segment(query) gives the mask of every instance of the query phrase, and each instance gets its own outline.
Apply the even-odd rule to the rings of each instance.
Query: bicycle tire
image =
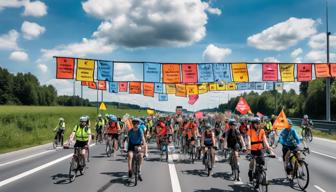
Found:
[[[297,179],[297,183],[300,189],[303,191],[308,187],[309,183],[309,172],[308,165],[304,160],[300,160],[299,159],[298,164],[300,166],[296,167],[295,174],[296,172],[295,178]],[[306,170],[306,181],[304,184],[303,182],[301,186],[301,182],[298,182],[301,180],[299,180],[301,176],[297,174],[301,174],[299,172],[299,167],[301,167],[305,170]]]
[[[166,149],[165,154],[166,158],[165,158],[168,163],[168,145],[166,145]]]
[[[306,130],[303,128],[302,127],[301,135],[304,140],[306,140]]]
[[[136,187],[138,180],[139,167],[138,162],[138,158],[136,155],[135,159],[136,157],[135,162],[135,170],[134,175],[135,179],[134,177],[135,181],[134,179],[134,184]]]
[[[267,192],[268,190],[268,185],[267,180],[266,173],[267,172],[263,171],[260,173],[259,180],[259,191],[262,192]]]
[[[207,154],[208,152],[207,157],[208,155],[207,159],[208,158],[207,162],[208,166],[207,164],[208,173],[208,177],[209,176],[211,175],[212,165],[212,154],[210,149],[210,153],[208,150]]]
[[[77,175],[77,171],[78,171],[77,169],[78,163],[76,159],[74,158],[76,157],[73,157],[70,162],[69,175],[68,174],[69,178],[69,181],[72,182],[74,181]]]
[[[111,141],[109,138],[106,142],[106,151],[107,157],[111,157],[111,151],[112,153],[111,146]]]
[[[313,138],[313,134],[311,130],[312,129],[308,129],[307,134],[307,138],[309,142],[312,142]]]

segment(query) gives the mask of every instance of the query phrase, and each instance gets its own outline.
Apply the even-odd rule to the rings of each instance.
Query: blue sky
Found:
[[[56,0],[37,1],[27,0],[0,0],[0,66],[7,68],[11,72],[31,72],[37,76],[43,84],[54,84],[60,94],[71,94],[71,82],[60,80],[55,80],[55,65],[51,55],[80,56],[84,57],[111,60],[152,61],[167,62],[224,62],[247,61],[265,62],[269,61],[290,62],[325,62],[325,37],[321,33],[325,32],[325,0],[211,0],[207,1],[195,0],[150,0],[146,1],[126,0]],[[329,28],[332,33],[336,34],[336,0],[329,0]],[[140,96],[130,97],[126,95],[110,97],[112,98],[129,99],[129,102],[145,104],[151,101]],[[218,94],[203,96],[209,100],[214,97],[216,101],[210,103],[200,102],[196,104],[195,109],[218,105]],[[124,66],[119,70],[124,70],[130,75],[139,76],[139,67]],[[331,59],[336,62],[336,36],[332,36],[331,43],[332,52]],[[172,97],[173,103],[187,103],[181,99]],[[251,70],[255,70],[256,76],[260,76],[257,66],[250,66]],[[94,94],[87,90],[86,96],[94,100]],[[221,95],[223,101],[227,100],[227,93]],[[297,84],[287,86],[295,88]],[[234,96],[240,93],[229,93]]]

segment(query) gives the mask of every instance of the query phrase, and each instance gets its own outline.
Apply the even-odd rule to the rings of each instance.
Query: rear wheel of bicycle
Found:
[[[262,192],[267,192],[268,190],[268,185],[267,181],[266,172],[264,171],[262,171],[260,175],[259,182],[259,191]]]
[[[137,185],[139,174],[138,176],[139,172],[139,164],[138,159],[136,159],[134,165],[135,163],[135,167],[134,176],[135,177],[134,180],[135,178],[134,183],[135,181],[134,185],[136,186]]]
[[[168,163],[168,146],[166,145],[165,158],[165,159]]]
[[[73,182],[75,180],[77,173],[78,169],[77,171],[78,164],[77,160],[74,158],[72,158],[70,162],[69,174],[69,178],[70,182]]]
[[[313,138],[313,135],[311,129],[309,129],[306,131],[306,135],[307,141],[312,142]]]
[[[296,173],[295,177],[299,187],[302,191],[306,189],[308,187],[309,181],[309,173],[308,166],[306,162],[302,160],[300,160],[297,165],[297,170],[295,171]]]
[[[110,141],[111,140],[107,140],[106,147],[106,151],[107,157],[110,157],[112,152]]]
[[[207,162],[208,160],[207,164],[208,176],[212,175],[211,174],[212,166],[212,159],[211,150],[210,152],[206,152],[208,153],[207,156],[208,157]]]

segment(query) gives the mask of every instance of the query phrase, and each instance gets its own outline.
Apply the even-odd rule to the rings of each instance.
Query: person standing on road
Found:
[[[54,132],[56,132],[56,134],[54,140],[57,140],[58,138],[58,142],[62,143],[61,144],[62,147],[63,145],[63,140],[65,129],[65,123],[64,118],[60,117],[62,118],[59,118],[59,122],[55,129],[54,128]]]

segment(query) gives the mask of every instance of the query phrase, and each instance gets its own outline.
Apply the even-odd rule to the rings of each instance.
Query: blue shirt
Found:
[[[140,124],[139,127],[139,128],[142,132],[143,134],[145,131],[146,126],[144,124]]]
[[[139,129],[136,131],[132,128],[128,133],[129,140],[130,144],[135,145],[140,145],[142,141],[143,133],[144,132],[140,130],[142,129]]]
[[[288,129],[286,129],[286,128],[282,130],[279,137],[279,141],[282,145],[291,146],[296,146],[300,144],[300,139],[295,129],[292,128]]]

